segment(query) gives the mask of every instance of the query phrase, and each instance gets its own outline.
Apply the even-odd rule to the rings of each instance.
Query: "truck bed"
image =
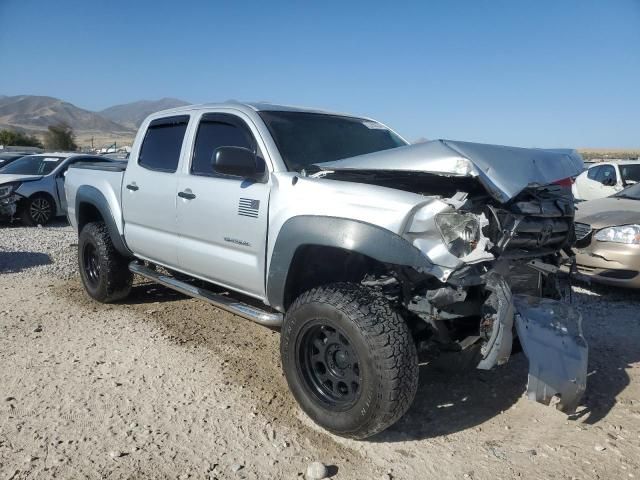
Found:
[[[87,195],[97,195],[101,196],[121,235],[123,231],[122,212],[120,204],[122,184],[127,163],[118,161],[112,162],[81,162],[73,165],[69,168],[65,177],[65,193],[67,204],[67,215],[72,227],[77,228],[77,217],[76,213],[77,203],[76,198],[80,189]]]

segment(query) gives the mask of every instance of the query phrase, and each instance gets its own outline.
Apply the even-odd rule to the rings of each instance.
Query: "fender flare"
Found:
[[[109,206],[108,202],[103,193],[93,186],[83,185],[78,188],[75,199],[75,209],[77,220],[79,220],[80,205],[84,203],[91,205],[97,209],[104,221],[114,246],[119,253],[126,257],[133,257],[133,253],[129,249],[126,244],[124,237],[120,233],[113,215]]]
[[[271,257],[266,284],[267,300],[272,307],[280,311],[285,311],[284,303],[287,280],[291,264],[297,251],[300,247],[309,245],[334,247],[359,253],[384,263],[413,267],[417,269],[431,269],[432,265],[425,255],[404,238],[379,226],[347,218],[303,215],[290,218],[284,223],[277,236]]]

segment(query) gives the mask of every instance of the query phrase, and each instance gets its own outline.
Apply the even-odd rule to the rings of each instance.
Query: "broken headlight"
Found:
[[[468,213],[459,213],[441,213],[435,216],[435,222],[450,253],[458,257],[462,257],[472,252],[477,246],[480,236],[480,225],[476,216]]]
[[[610,242],[628,244],[640,244],[640,225],[623,225],[625,226],[608,227],[597,232],[595,239],[602,242]]]
[[[9,183],[1,185],[0,186],[0,198],[8,197],[9,195],[17,189],[20,184],[20,183],[15,182],[17,183]]]

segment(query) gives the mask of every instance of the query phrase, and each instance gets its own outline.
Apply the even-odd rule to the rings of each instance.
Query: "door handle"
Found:
[[[133,184],[128,184],[127,183],[126,188],[132,191],[136,191],[140,188],[137,185]]]
[[[190,192],[182,191],[177,194],[177,195],[182,198],[186,199],[191,200],[196,198],[196,195]]]

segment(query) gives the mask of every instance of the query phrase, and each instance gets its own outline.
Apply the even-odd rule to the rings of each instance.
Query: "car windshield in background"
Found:
[[[631,199],[640,200],[640,183],[636,183],[638,184],[633,185],[613,195],[615,197],[627,198]]]
[[[628,183],[636,183],[640,182],[640,164],[623,164],[619,166],[623,182]]]
[[[263,111],[258,113],[267,126],[288,169],[292,171],[300,171],[318,163],[329,162],[407,145],[408,144],[396,134],[377,122],[358,118],[333,115],[302,112]]]
[[[27,156],[20,159],[16,160],[0,170],[0,174],[13,174],[36,175],[46,175],[53,171],[58,164],[62,161],[64,157],[32,156]]]

